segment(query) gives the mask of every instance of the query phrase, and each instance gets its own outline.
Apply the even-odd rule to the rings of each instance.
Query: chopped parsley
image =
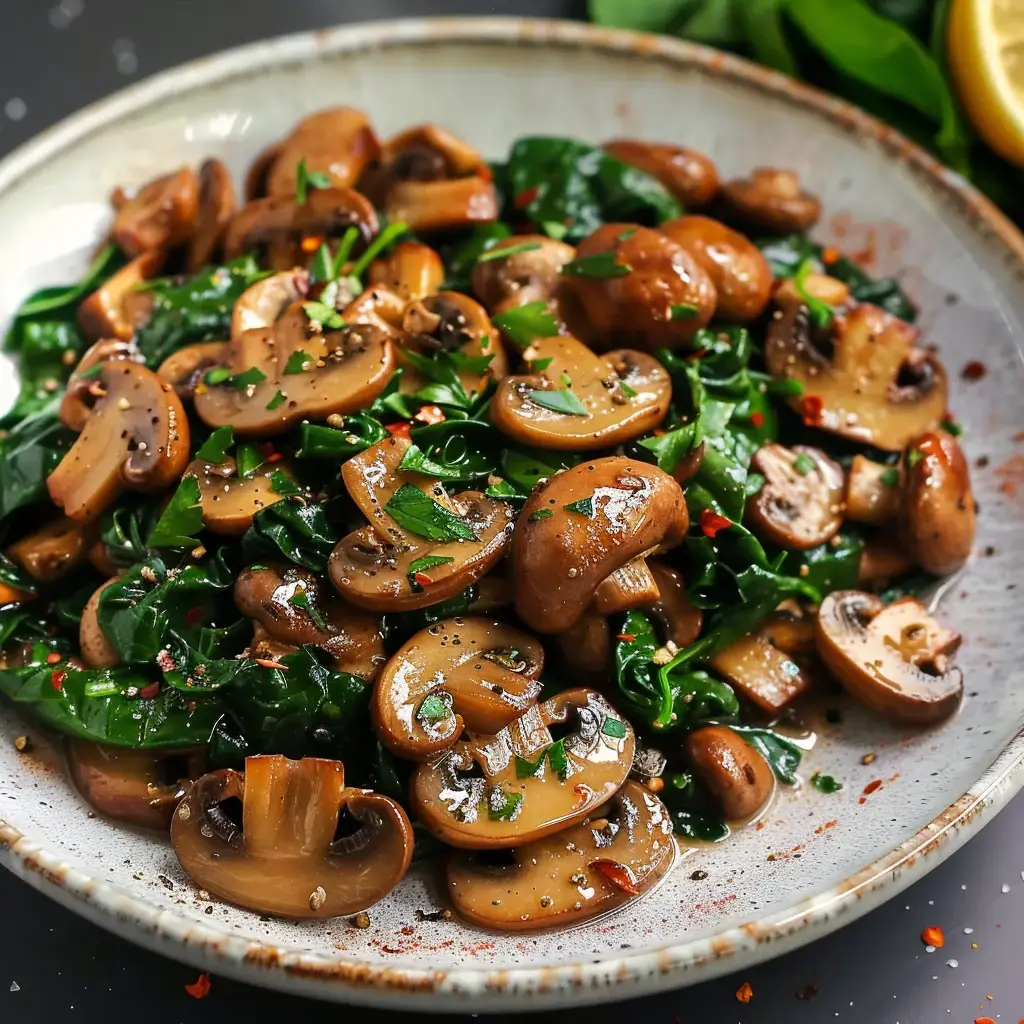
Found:
[[[561,390],[531,390],[525,395],[533,403],[551,411],[565,415],[588,416],[587,410],[580,400],[569,388]]]
[[[625,723],[621,720],[609,717],[605,719],[601,729],[602,733],[612,738],[619,739],[624,738],[627,732]]]
[[[608,278],[625,276],[631,273],[633,269],[630,265],[618,262],[614,252],[610,251],[577,258],[563,266],[561,272],[563,276],[595,278]]]
[[[589,518],[594,518],[595,512],[593,497],[584,499],[564,505],[563,510]]]
[[[813,258],[808,257],[801,262],[793,278],[793,283],[797,293],[807,306],[811,317],[815,324],[821,328],[829,328],[833,322],[834,314],[833,308],[823,300],[812,295],[806,290],[805,283],[808,276],[816,271],[816,264]]]
[[[284,375],[293,375],[302,373],[312,366],[315,358],[311,355],[297,350],[290,355],[283,372]]]
[[[306,159],[302,158],[298,163],[296,181],[296,200],[299,206],[304,206],[308,199],[309,189],[325,189],[331,187],[332,181],[329,175],[324,172],[308,170]]]
[[[342,316],[334,307],[319,301],[303,302],[303,309],[311,322],[318,323],[325,329],[334,330],[340,329],[345,326]]]
[[[213,431],[196,453],[196,459],[215,465],[223,463],[228,452],[234,444],[233,429],[230,425],[220,427]]]
[[[492,323],[497,327],[518,347],[525,350],[537,339],[557,336],[559,332],[558,325],[546,302],[538,301],[508,310],[494,317]]]
[[[498,247],[487,250],[477,257],[477,263],[481,263],[506,258],[513,255],[524,252],[539,250],[541,247],[540,243],[534,242],[525,242],[505,247]]]
[[[881,483],[885,486],[891,488],[895,488],[899,486],[900,477],[897,467],[889,467],[880,476]]]
[[[453,563],[455,559],[449,556],[426,555],[415,560],[409,565],[408,574],[411,577],[442,565]]]
[[[418,536],[441,542],[450,542],[460,540],[477,541],[476,534],[465,522],[412,484],[403,484],[393,495],[385,506],[385,511],[404,529]]]
[[[677,303],[670,306],[670,319],[673,320],[691,319],[696,318],[699,314],[699,308],[695,305],[687,303]]]
[[[496,787],[491,790],[487,800],[488,806],[488,815],[491,820],[512,820],[518,811],[523,799],[522,793],[507,793]]]
[[[541,521],[550,517],[554,514],[552,509],[540,509],[531,513],[527,520],[531,522]]]
[[[328,626],[314,603],[310,601],[308,594],[304,588],[297,587],[290,600],[291,604],[305,611],[318,630],[323,633],[328,632]]]
[[[793,462],[793,468],[800,476],[805,476],[811,473],[815,470],[816,466],[814,459],[805,452],[797,455]]]
[[[826,794],[833,794],[843,789],[843,784],[832,776],[815,771],[811,777],[811,783],[820,791]]]
[[[277,391],[272,399],[265,407],[267,411],[272,411],[277,409],[287,401],[287,396],[281,391]]]
[[[452,712],[449,702],[440,693],[430,693],[421,703],[415,715],[418,720],[432,723],[449,718]]]

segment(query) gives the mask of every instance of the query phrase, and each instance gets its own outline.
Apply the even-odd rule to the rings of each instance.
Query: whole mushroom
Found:
[[[726,820],[732,822],[747,821],[762,811],[771,799],[775,789],[775,779],[771,768],[761,754],[743,740],[742,736],[726,726],[704,726],[690,733],[686,741],[686,751],[697,772],[718,802]]]
[[[807,232],[817,223],[821,214],[821,203],[816,197],[802,189],[799,177],[795,171],[759,166],[753,170],[748,178],[731,180],[722,185],[720,195],[723,206],[731,215],[745,224],[764,230],[782,234]]]
[[[718,171],[713,161],[698,151],[669,144],[658,144],[620,138],[604,144],[603,149],[612,156],[657,178],[688,209],[706,207],[716,196],[719,186]]]

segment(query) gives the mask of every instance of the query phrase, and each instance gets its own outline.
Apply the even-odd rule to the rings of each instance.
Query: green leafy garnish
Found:
[[[590,497],[567,504],[563,506],[563,510],[588,518],[594,518],[595,512],[594,497]]]
[[[414,560],[410,565],[408,571],[408,576],[414,576],[418,573],[426,572],[433,568],[454,562],[454,557],[446,556],[427,555]]]
[[[465,522],[412,484],[403,484],[393,495],[385,506],[385,511],[404,529],[415,535],[442,542],[448,542],[460,540],[477,541],[476,534]]]
[[[880,476],[880,480],[883,485],[890,488],[895,488],[899,486],[900,478],[898,469],[895,467],[888,467]]]
[[[601,729],[602,733],[612,738],[620,739],[626,737],[627,731],[625,723],[621,720],[609,717],[605,719]]]
[[[808,453],[804,452],[797,455],[793,462],[793,468],[799,475],[805,476],[815,471],[816,465],[814,460]]]
[[[541,247],[540,243],[534,242],[525,242],[505,247],[497,247],[486,250],[478,256],[476,262],[481,263],[499,259],[503,259],[516,254],[524,252],[539,250]]]
[[[452,713],[450,705],[443,697],[436,693],[430,693],[424,698],[416,712],[417,719],[431,723],[449,718]]]
[[[609,278],[625,276],[631,273],[633,269],[630,265],[618,262],[614,252],[610,251],[577,258],[564,265],[561,270],[562,276],[570,276],[592,278]]]
[[[923,459],[923,453],[917,448],[912,447],[907,450],[906,457],[906,462],[908,469],[912,469]]]
[[[341,315],[334,307],[319,301],[310,301],[303,303],[304,311],[311,322],[319,324],[324,328],[330,330],[338,330],[346,325]]]
[[[280,470],[274,469],[270,475],[270,488],[273,493],[283,497],[288,497],[298,495],[301,493],[300,489],[290,477]]]
[[[620,388],[622,395],[628,399],[636,397],[637,393],[635,390],[623,381],[620,381]]]
[[[272,411],[277,409],[287,401],[287,396],[282,391],[277,391],[269,403],[265,407],[267,411]]]
[[[832,776],[823,774],[816,770],[812,775],[810,781],[818,790],[826,794],[833,794],[843,789],[843,784]]]
[[[332,181],[330,175],[324,172],[308,170],[306,159],[302,157],[297,166],[296,189],[296,200],[299,206],[304,206],[308,199],[308,193],[311,188],[324,189],[331,187]]]
[[[257,367],[251,367],[242,373],[235,375],[225,368],[217,367],[205,373],[204,382],[209,386],[229,386],[239,390],[244,390],[250,387],[255,387],[267,379],[267,375]]]
[[[533,403],[551,411],[565,415],[584,416],[588,415],[587,409],[570,388],[554,390],[531,390],[526,393],[525,397]]]
[[[493,787],[487,797],[488,815],[491,820],[510,820],[514,817],[523,801],[523,795],[519,793],[506,793],[497,787]]]
[[[305,611],[317,629],[325,633],[328,631],[328,626],[316,606],[310,599],[306,589],[297,586],[290,599],[291,604]]]
[[[557,336],[559,332],[558,325],[546,302],[538,301],[508,310],[495,316],[491,322],[523,351],[538,339]]]
[[[684,319],[691,319],[699,316],[699,308],[693,304],[683,303],[671,304],[670,311],[670,319],[674,321]]]
[[[293,375],[302,373],[312,367],[315,361],[315,357],[304,352],[296,351],[289,356],[283,371],[284,375]]]
[[[552,509],[538,509],[531,513],[528,519],[531,522],[540,521],[550,517],[554,514]]]
[[[196,459],[204,461],[212,465],[218,465],[224,462],[228,452],[234,444],[233,428],[229,425],[215,429],[196,453]]]
[[[176,490],[147,539],[146,544],[148,548],[190,548],[195,546],[195,537],[201,532],[203,525],[200,488],[198,480],[193,477],[184,477]]]
[[[963,428],[959,423],[946,419],[940,422],[941,428],[953,437],[960,437],[963,432]]]
[[[831,306],[821,299],[809,293],[806,288],[805,283],[808,276],[817,271],[817,264],[813,259],[807,258],[800,264],[793,278],[794,286],[798,294],[808,308],[811,318],[818,327],[825,329],[830,327],[834,318],[834,312]]]
[[[538,372],[541,372],[549,367],[553,361],[553,357],[548,357],[540,359],[531,362],[531,370]]]
[[[351,277],[359,279],[374,260],[403,236],[409,233],[409,226],[403,222],[394,222],[385,227],[369,245],[353,266],[350,272]]]
[[[248,480],[266,461],[266,455],[262,446],[249,442],[239,443],[236,452],[236,472],[239,478]]]

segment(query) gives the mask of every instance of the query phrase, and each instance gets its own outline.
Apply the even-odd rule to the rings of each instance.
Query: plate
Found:
[[[898,273],[922,309],[922,329],[949,366],[981,511],[976,557],[939,598],[942,615],[968,637],[960,657],[969,693],[959,714],[937,731],[900,731],[837,699],[841,725],[822,723],[820,743],[806,764],[841,778],[845,789],[831,796],[807,786],[784,795],[762,828],[747,830],[720,847],[691,853],[661,887],[617,916],[552,933],[503,936],[426,915],[445,904],[436,877],[421,870],[370,912],[371,926],[360,931],[345,920],[309,923],[271,921],[225,905],[203,902],[179,869],[168,844],[88,816],[40,743],[35,754],[17,754],[13,740],[27,729],[8,708],[0,709],[0,862],[73,910],[134,941],[207,970],[320,998],[421,1010],[517,1011],[630,997],[697,982],[775,956],[835,929],[896,894],[955,850],[1024,785],[1024,664],[1015,648],[1022,622],[1017,583],[1024,578],[1024,400],[1020,339],[1024,336],[1024,238],[970,186],[885,126],[850,107],[733,57],[677,41],[551,21],[459,19],[380,23],[289,37],[209,57],[141,83],[79,113],[0,163],[0,311],[9,316],[25,293],[79,274],[108,219],[107,195],[116,184],[138,184],[171,167],[217,154],[240,176],[252,157],[307,112],[341,102],[365,108],[384,136],[420,121],[437,121],[496,158],[520,134],[569,134],[595,141],[625,135],[684,143],[711,154],[728,177],[760,164],[795,167],[825,205],[818,238],[862,255],[878,274]],[[966,362],[979,360],[988,372],[975,382],[959,379]]]

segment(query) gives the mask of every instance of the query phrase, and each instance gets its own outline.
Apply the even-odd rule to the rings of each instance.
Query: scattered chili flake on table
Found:
[[[972,360],[965,364],[961,371],[961,376],[963,380],[974,381],[979,380],[987,374],[987,368],[985,364],[976,360]]]
[[[753,997],[753,989],[749,982],[744,982],[737,990],[735,994],[737,1000],[745,1004],[750,1002]]]
[[[733,525],[731,520],[709,508],[705,508],[701,513],[700,522],[701,528],[704,535],[710,538],[714,538],[720,530],[724,530]]]
[[[920,937],[922,942],[926,945],[933,946],[937,948],[943,947],[944,943],[944,934],[940,926],[928,926],[923,929]]]
[[[877,779],[868,783],[864,788],[863,793],[858,802],[862,804],[866,802],[866,798],[878,790],[883,784],[881,779]]]
[[[989,1017],[979,1017],[975,1018],[973,1024],[996,1024],[996,1021]]]
[[[186,992],[194,999],[201,999],[206,998],[209,993],[211,986],[210,976],[206,973],[201,973],[195,982],[184,986]]]

